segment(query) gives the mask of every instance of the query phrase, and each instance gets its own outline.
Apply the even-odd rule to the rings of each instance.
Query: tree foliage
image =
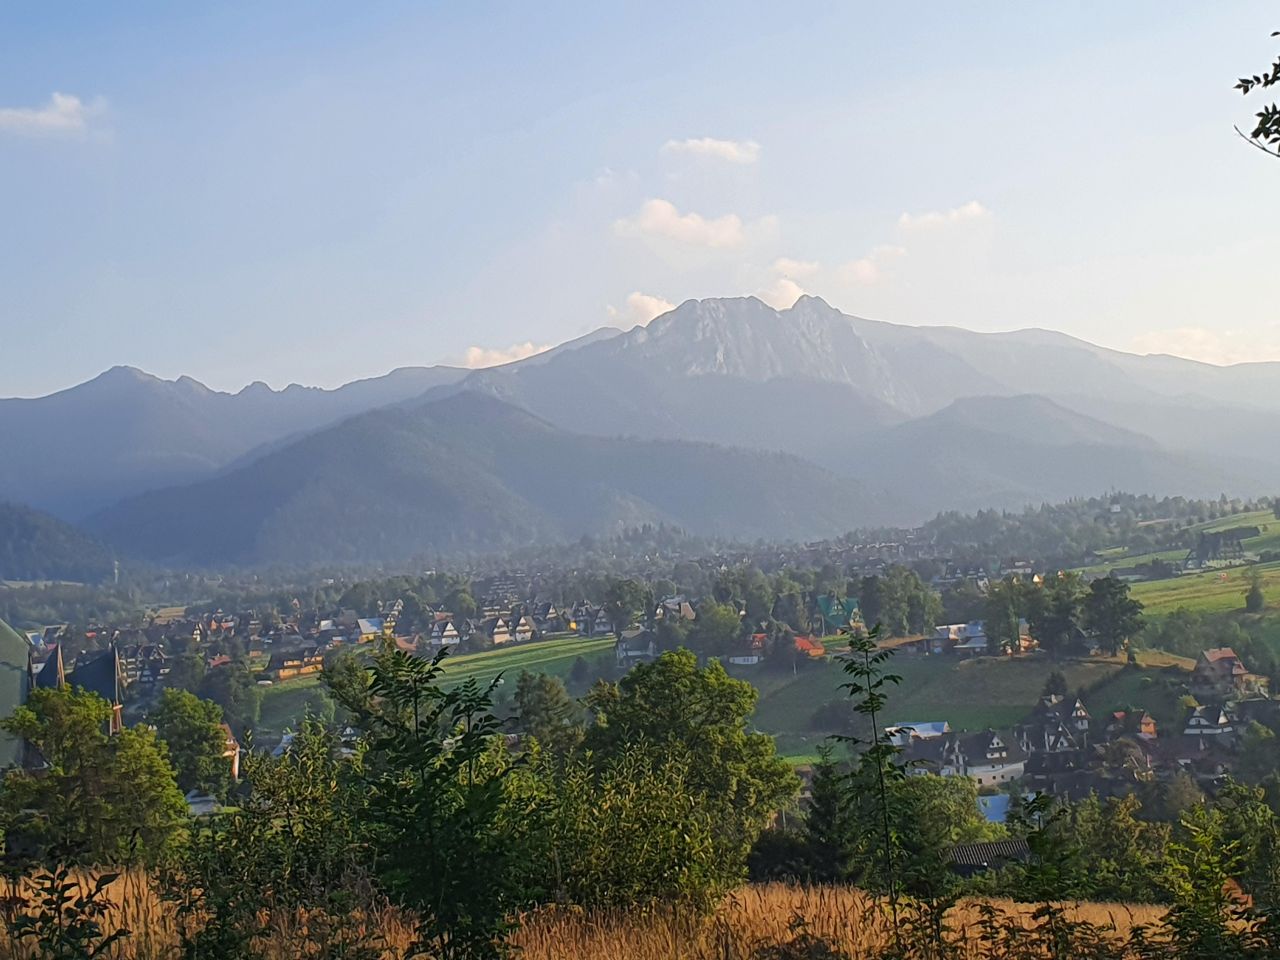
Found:
[[[1142,630],[1142,603],[1130,596],[1129,585],[1120,579],[1108,576],[1098,578],[1092,581],[1083,599],[1082,618],[1084,625],[1099,648],[1105,653],[1114,655],[1126,647],[1131,639]]]
[[[55,851],[60,859],[92,864],[119,864],[132,861],[157,862],[168,856],[187,811],[164,747],[149,727],[131,727],[111,737],[106,733],[112,714],[111,705],[97,695],[70,688],[32,690],[28,702],[0,723],[4,730],[25,740],[43,761],[39,770],[10,769],[0,790],[0,814],[7,837],[23,837],[22,843],[45,855]]]
[[[1247,135],[1236,126],[1236,131],[1254,145],[1273,156],[1280,157],[1280,107],[1274,103],[1264,106],[1255,116],[1255,126]],[[1280,58],[1277,58],[1269,68],[1258,74],[1240,78],[1234,88],[1240,90],[1243,95],[1247,96],[1257,90],[1264,90],[1280,83]],[[1280,37],[1280,30],[1271,34],[1272,37]]]
[[[688,764],[687,784],[715,821],[714,835],[719,859],[743,874],[749,849],[777,811],[793,800],[799,784],[789,766],[776,755],[775,743],[769,735],[750,731],[747,724],[759,694],[749,683],[731,678],[717,661],[699,669],[695,655],[688,650],[665,653],[652,663],[640,664],[615,684],[599,684],[586,698],[596,722],[588,731],[584,746],[600,759],[619,756],[633,743],[648,743],[661,757]]]
[[[158,705],[148,714],[148,720],[167,749],[169,758],[175,769],[179,789],[183,791],[199,790],[223,797],[230,783],[230,761],[226,756],[226,734],[222,727],[222,709],[216,704],[199,698],[185,690],[167,689],[162,692]]]
[[[514,701],[519,727],[547,750],[559,755],[569,754],[578,746],[583,737],[582,708],[569,697],[562,680],[540,673],[522,672],[517,681]]]

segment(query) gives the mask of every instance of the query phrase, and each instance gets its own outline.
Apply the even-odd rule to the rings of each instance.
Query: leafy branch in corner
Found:
[[[1266,106],[1254,116],[1257,122],[1252,132],[1246,134],[1236,125],[1235,130],[1247,142],[1271,156],[1280,157],[1280,107],[1275,103]],[[1267,70],[1249,77],[1240,78],[1234,87],[1247,96],[1256,89],[1265,89],[1280,83],[1280,57]],[[1272,37],[1280,36],[1280,31],[1271,33]]]

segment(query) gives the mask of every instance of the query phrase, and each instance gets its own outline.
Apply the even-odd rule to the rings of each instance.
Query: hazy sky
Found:
[[[1280,13],[1268,2],[706,4],[647,2],[630,4],[426,3],[5,4],[0,18],[0,396],[45,394],[121,363],[234,389],[254,380],[332,385],[406,365],[491,362],[609,324],[628,326],[688,297],[754,294],[784,305],[804,289],[854,314],[910,324],[954,324],[984,331],[1043,325],[1122,349],[1172,352],[1216,362],[1279,358],[1280,166],[1234,136],[1262,104],[1230,89],[1235,78],[1272,62]]]

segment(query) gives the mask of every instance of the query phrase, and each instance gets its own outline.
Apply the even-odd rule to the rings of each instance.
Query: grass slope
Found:
[[[1181,576],[1173,579],[1135,583],[1131,591],[1132,596],[1144,603],[1146,615],[1162,615],[1183,608],[1204,613],[1221,613],[1243,610],[1245,593],[1249,585],[1245,575],[1246,568],[1237,567]],[[1280,561],[1253,566],[1263,575],[1263,591],[1267,596],[1269,610],[1280,610]]]
[[[501,675],[512,681],[523,671],[546,674],[563,678],[567,677],[578,657],[583,657],[592,666],[602,658],[613,658],[614,637],[588,638],[572,636],[500,648],[473,654],[447,657],[444,663],[445,677],[449,680],[472,678],[486,684]]]

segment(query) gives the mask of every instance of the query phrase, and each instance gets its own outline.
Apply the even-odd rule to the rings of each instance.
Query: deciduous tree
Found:
[[[148,720],[168,750],[169,758],[174,767],[179,788],[184,791],[200,790],[223,798],[230,783],[230,762],[224,755],[226,751],[226,733],[222,727],[222,709],[217,705],[184,690],[168,689],[162,692],[159,703],[148,715]]]

